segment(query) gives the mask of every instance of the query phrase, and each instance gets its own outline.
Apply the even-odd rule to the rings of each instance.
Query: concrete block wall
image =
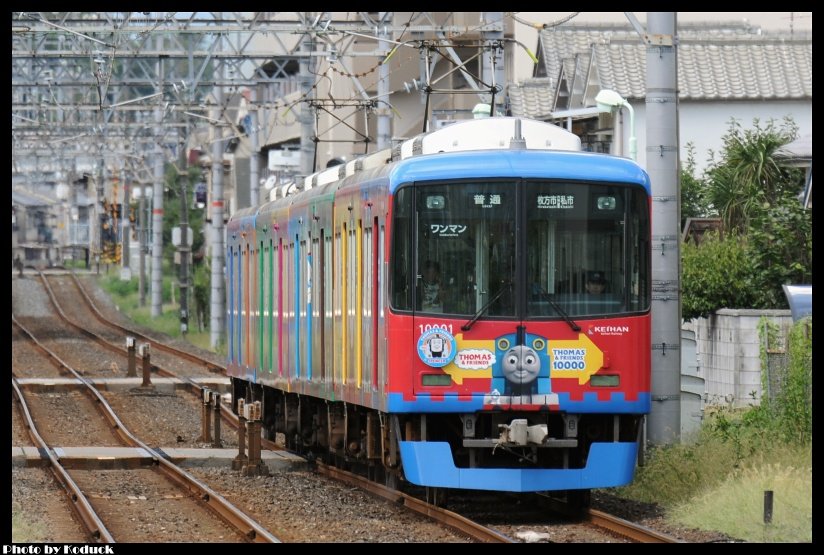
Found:
[[[790,310],[769,310],[721,309],[708,318],[699,318],[685,324],[684,329],[695,331],[696,345],[696,353],[699,363],[699,372],[705,380],[707,404],[731,404],[737,408],[759,403],[762,395],[760,349],[760,334],[758,325],[763,315],[786,331],[793,325]]]

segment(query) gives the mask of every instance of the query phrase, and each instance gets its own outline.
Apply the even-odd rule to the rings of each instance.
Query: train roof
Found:
[[[552,179],[625,183],[633,183],[643,186],[650,193],[650,182],[648,174],[634,162],[625,158],[589,152],[563,152],[541,150],[513,151],[471,151],[454,153],[448,157],[426,156],[399,163],[392,168],[389,175],[389,186],[391,193],[404,183],[456,179],[488,179],[516,177],[526,179],[545,179],[551,174]]]
[[[499,149],[509,149],[516,134],[524,139],[522,148],[579,151],[581,147],[580,139],[575,135],[555,125],[540,121],[521,118],[500,117],[460,121],[437,130],[424,133],[403,142],[391,149],[385,149],[372,154],[360,157],[347,163],[319,171],[292,183],[273,189],[271,200],[343,179],[361,171],[385,166],[390,163],[421,155],[448,152]]]
[[[553,166],[553,172],[560,171],[559,177],[601,179],[642,183],[649,187],[647,174],[634,162],[624,159],[626,164],[615,162],[621,158],[594,154],[583,166],[582,159],[572,155],[581,151],[580,137],[556,125],[536,120],[510,117],[497,117],[460,121],[437,130],[421,134],[397,145],[312,174],[295,182],[273,189],[269,199],[274,200],[333,183],[368,170],[386,168],[394,184],[403,175],[405,181],[412,179],[436,178],[432,172],[441,171],[439,177],[496,177],[489,174],[491,156],[498,155],[495,159],[511,171],[504,160],[514,150],[545,153],[551,151],[570,154],[558,158],[558,167]],[[455,163],[455,175],[450,175],[450,169],[433,164],[399,164],[389,171],[388,164],[425,157],[430,161],[435,159],[427,156],[442,153],[463,153],[463,156],[449,157],[452,163],[462,161],[472,166],[460,170],[460,176]],[[528,155],[517,158],[523,166],[523,177],[545,175],[547,169],[536,157]],[[598,158],[612,161],[599,163]],[[488,162],[483,164],[481,158]]]

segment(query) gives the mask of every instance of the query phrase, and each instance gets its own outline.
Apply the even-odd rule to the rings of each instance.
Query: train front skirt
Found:
[[[484,468],[456,468],[448,442],[430,442],[400,441],[400,447],[405,476],[412,484],[433,487],[523,492],[583,489],[622,486],[632,481],[637,455],[637,442],[592,443],[585,467],[580,469],[526,469]]]

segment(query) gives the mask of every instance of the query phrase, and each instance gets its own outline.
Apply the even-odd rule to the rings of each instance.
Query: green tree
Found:
[[[720,308],[753,308],[760,309],[787,308],[787,302],[781,285],[792,283],[810,283],[812,270],[812,214],[801,206],[797,196],[803,186],[803,170],[780,166],[774,156],[777,149],[795,138],[797,127],[787,118],[779,128],[773,120],[762,126],[756,118],[752,129],[744,130],[738,121],[731,121],[719,159],[713,159],[705,174],[705,197],[701,190],[701,180],[695,180],[690,158],[682,175],[682,205],[687,207],[684,211],[717,209],[724,223],[723,239],[716,235],[706,236],[699,246],[688,242],[682,246],[682,266],[683,318],[688,319],[706,315]]]
[[[210,293],[211,283],[210,266],[211,258],[208,263],[197,264],[195,268],[193,285],[195,314],[199,333],[209,327],[210,305]]]
[[[758,214],[754,216],[748,234],[751,263],[756,270],[754,278],[755,293],[754,308],[787,308],[787,302],[781,286],[785,284],[804,284],[812,282],[812,211],[803,208],[796,195],[790,190],[785,190],[770,202],[765,202]]]
[[[712,213],[710,204],[705,189],[705,185],[703,181],[695,176],[695,169],[696,165],[695,158],[696,153],[695,146],[692,142],[688,142],[686,146],[687,152],[686,164],[680,169],[680,175],[681,221],[681,229],[683,229],[688,218],[707,217]]]
[[[751,219],[764,210],[764,203],[788,189],[797,189],[803,177],[799,169],[780,166],[774,156],[776,150],[796,137],[798,128],[790,118],[785,118],[780,127],[771,118],[763,127],[758,119],[753,119],[753,129],[744,129],[738,120],[731,119],[728,133],[724,136],[720,161],[712,162],[706,172],[707,197],[720,215],[726,230],[747,232]]]
[[[172,228],[180,226],[181,202],[187,203],[188,217],[188,225],[191,229],[193,241],[192,250],[192,264],[189,268],[189,284],[195,286],[189,289],[190,299],[189,305],[191,314],[193,297],[197,299],[196,279],[201,266],[205,265],[203,254],[205,238],[203,233],[204,223],[204,209],[194,208],[192,203],[194,186],[201,178],[201,170],[197,167],[189,168],[186,173],[179,173],[175,166],[167,163],[166,167],[164,189],[163,250],[164,261],[163,266],[164,275],[171,279],[172,287],[177,287],[179,276],[179,266],[174,263],[175,254],[178,250],[172,244]],[[182,185],[184,181],[186,198],[180,198],[183,193]],[[164,299],[170,299],[172,294],[166,295],[164,287]],[[208,265],[205,272],[209,274]]]

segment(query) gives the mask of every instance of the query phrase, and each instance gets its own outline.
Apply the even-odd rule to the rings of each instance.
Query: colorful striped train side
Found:
[[[631,160],[580,151],[579,139],[556,125],[507,117],[465,121],[409,140],[396,147],[312,175],[265,204],[235,213],[227,227],[227,348],[234,399],[262,400],[265,433],[298,451],[364,469],[373,477],[394,484],[404,481],[428,487],[516,491],[585,490],[627,484],[633,477],[641,421],[650,408],[650,185],[648,175]]]

